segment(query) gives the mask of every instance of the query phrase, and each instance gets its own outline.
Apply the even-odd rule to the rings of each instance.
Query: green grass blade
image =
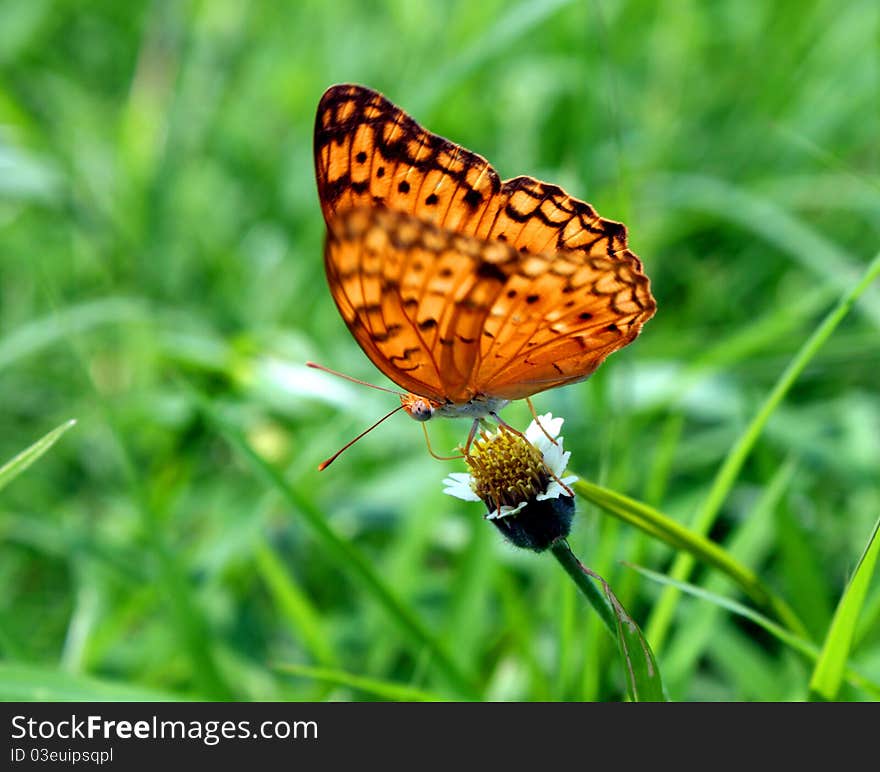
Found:
[[[520,39],[532,32],[548,18],[565,6],[571,4],[572,0],[525,0],[514,6],[506,8],[506,12],[470,46],[420,86],[407,102],[414,113],[424,112],[428,107],[436,105],[447,91],[453,87],[469,73],[492,58],[515,46]]]
[[[700,210],[736,223],[787,253],[820,281],[845,293],[862,275],[861,266],[846,252],[814,229],[806,225],[776,204],[736,186],[711,177],[700,175],[671,175],[659,181],[668,205]],[[858,310],[876,326],[880,328],[880,291],[870,290]]]
[[[276,665],[277,670],[283,673],[315,679],[328,683],[347,687],[364,692],[384,700],[395,701],[437,702],[450,699],[440,695],[387,681],[359,676],[354,674],[339,670],[291,664]]]
[[[880,252],[867,267],[860,281],[842,297],[803,345],[781,375],[757,413],[728,453],[715,477],[711,488],[696,516],[692,528],[697,534],[707,534],[712,527],[744,464],[771,416],[811,360],[849,312],[857,300],[880,274]],[[665,589],[661,598],[655,606],[648,624],[648,637],[658,649],[662,648],[670,627],[679,595],[678,589],[670,586]],[[694,556],[685,554],[677,556],[670,575],[677,580],[687,580],[694,566]]]
[[[52,447],[64,433],[75,425],[76,419],[71,419],[52,430],[23,451],[14,457],[0,468],[0,490],[26,469]]]
[[[667,701],[660,672],[653,653],[639,626],[626,611],[615,596],[608,585],[603,582],[605,590],[613,609],[617,623],[618,645],[624,664],[627,690],[631,700],[635,702],[658,702]]]
[[[836,698],[843,678],[856,627],[880,553],[880,518],[875,525],[867,546],[845,591],[836,610],[815,668],[809,686],[811,697],[815,699],[832,700]]]
[[[690,556],[716,568],[732,579],[751,598],[762,607],[771,612],[793,630],[803,633],[803,627],[797,617],[784,601],[763,584],[755,573],[738,561],[720,546],[701,535],[690,530],[653,508],[608,489],[581,479],[573,484],[574,491],[583,498],[615,517],[666,543]]]
[[[115,449],[138,512],[138,517],[143,536],[143,544],[152,561],[149,579],[158,591],[164,611],[168,613],[172,622],[171,627],[178,640],[181,649],[186,653],[192,668],[192,677],[201,698],[226,701],[237,698],[236,686],[225,674],[217,661],[218,648],[210,618],[204,613],[186,565],[170,542],[165,524],[140,467],[134,460],[127,435],[121,427],[116,405],[109,401],[101,401],[100,406],[115,442]]]
[[[261,542],[255,549],[256,567],[274,600],[279,611],[288,622],[294,635],[301,638],[305,647],[317,661],[325,665],[335,665],[336,659],[331,642],[325,634],[317,611],[309,600],[290,577],[277,553],[266,542]]]
[[[96,328],[139,322],[150,319],[150,312],[147,304],[136,298],[116,297],[86,302],[53,311],[50,315],[31,321],[8,333],[0,341],[0,369],[4,369],[53,345],[65,342],[72,336],[81,334]]]
[[[673,587],[682,592],[709,602],[751,621],[758,625],[781,642],[812,661],[818,661],[820,654],[819,647],[807,639],[790,631],[756,611],[742,604],[689,583],[683,582],[634,564],[625,563],[631,568],[649,579],[666,586]],[[871,694],[873,698],[880,699],[880,684],[875,683],[847,665],[844,670],[847,681]]]
[[[776,539],[773,514],[780,505],[795,476],[796,464],[790,459],[779,467],[749,510],[748,516],[741,519],[725,538],[724,548],[731,556],[750,568],[764,563],[772,553]],[[675,686],[691,679],[697,670],[704,655],[710,647],[715,651],[719,648],[716,636],[718,619],[723,610],[709,604],[704,605],[688,613],[687,624],[677,631],[664,653],[664,672],[668,688],[674,692]],[[726,588],[728,579],[717,572],[700,583],[707,591],[721,593]],[[628,561],[638,563],[638,559]]]
[[[466,676],[438,641],[388,585],[381,578],[366,558],[354,546],[337,535],[325,518],[308,500],[286,482],[277,470],[257,453],[240,433],[226,422],[206,399],[192,390],[192,396],[206,416],[228,442],[245,458],[258,474],[288,502],[303,518],[323,545],[335,556],[341,568],[350,572],[358,579],[359,585],[383,607],[394,622],[419,645],[423,646],[431,653],[439,668],[451,683],[467,697],[476,697],[476,688],[472,680]]]
[[[127,684],[119,684],[88,676],[71,674],[54,668],[0,662],[0,701],[73,701],[77,702],[120,701],[154,702],[179,701],[181,697],[168,693]]]

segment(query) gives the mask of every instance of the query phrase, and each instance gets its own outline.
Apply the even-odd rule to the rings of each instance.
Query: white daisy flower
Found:
[[[575,475],[563,476],[571,454],[563,450],[563,439],[560,434],[564,419],[548,413],[531,422],[525,433],[525,438],[504,425],[494,432],[485,432],[473,442],[470,454],[466,459],[472,473],[451,473],[444,480],[444,493],[468,501],[484,501],[488,509],[487,519],[494,520],[509,518],[525,509],[530,503],[556,499],[562,496],[570,498],[570,491],[566,486],[578,479]]]

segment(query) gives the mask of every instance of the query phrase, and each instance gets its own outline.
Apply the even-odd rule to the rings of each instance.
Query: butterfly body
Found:
[[[406,413],[416,421],[426,421],[436,416],[451,418],[459,418],[480,419],[496,413],[508,404],[508,400],[495,398],[484,395],[477,395],[466,402],[460,403],[449,402],[441,403],[413,394],[403,394],[401,398],[401,403]]]
[[[319,197],[327,228],[325,268],[332,296],[347,326],[373,364],[408,394],[401,397],[402,407],[417,421],[435,416],[479,418],[496,413],[510,401],[587,378],[610,354],[634,340],[657,307],[639,258],[628,249],[625,225],[601,218],[589,204],[573,198],[557,186],[522,176],[502,182],[486,159],[428,131],[376,91],[352,84],[328,88],[319,105],[315,131],[315,160]]]

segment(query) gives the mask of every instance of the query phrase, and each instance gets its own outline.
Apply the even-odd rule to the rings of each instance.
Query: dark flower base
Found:
[[[546,550],[557,540],[568,536],[575,509],[573,497],[563,495],[558,498],[532,502],[514,515],[490,520],[506,539],[518,547],[539,552]]]

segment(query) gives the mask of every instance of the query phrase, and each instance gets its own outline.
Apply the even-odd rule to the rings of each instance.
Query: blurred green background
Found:
[[[506,700],[621,699],[625,691],[612,640],[553,560],[506,546],[478,507],[441,494],[441,478],[464,464],[430,459],[419,427],[398,414],[319,474],[316,465],[395,403],[393,398],[304,369],[306,359],[384,384],[346,330],[326,289],[311,150],[314,110],[327,86],[351,80],[380,90],[429,128],[489,158],[504,178],[526,173],[560,184],[610,218],[623,220],[652,280],[659,311],[633,345],[615,355],[588,382],[538,396],[537,409],[563,415],[572,471],[690,522],[722,460],[796,351],[880,247],[880,10],[876,2],[596,1],[471,2],[75,2],[71,0],[3,0],[0,9],[0,464],[70,417],[79,423],[0,495],[0,697],[375,700],[402,686],[443,697]],[[740,539],[741,558],[790,603],[819,644],[880,509],[879,287],[870,289],[799,379],[749,457],[711,535],[727,546]],[[754,626],[702,600],[683,598],[657,657],[671,698],[696,700],[802,699],[812,665]],[[674,551],[580,503],[570,544],[585,563],[605,576],[643,628],[662,589],[620,562],[667,570]],[[851,665],[880,681],[880,589],[875,581],[857,630]],[[370,565],[401,607],[392,614],[315,523],[324,523]],[[465,437],[466,422],[436,421],[429,426],[435,448],[449,451]],[[694,580],[741,601],[733,586],[700,569]],[[407,618],[455,663],[442,668]],[[505,410],[507,421],[524,429],[529,412],[521,403]],[[285,670],[290,665],[332,669],[334,678]],[[279,472],[274,481],[247,448]]]

